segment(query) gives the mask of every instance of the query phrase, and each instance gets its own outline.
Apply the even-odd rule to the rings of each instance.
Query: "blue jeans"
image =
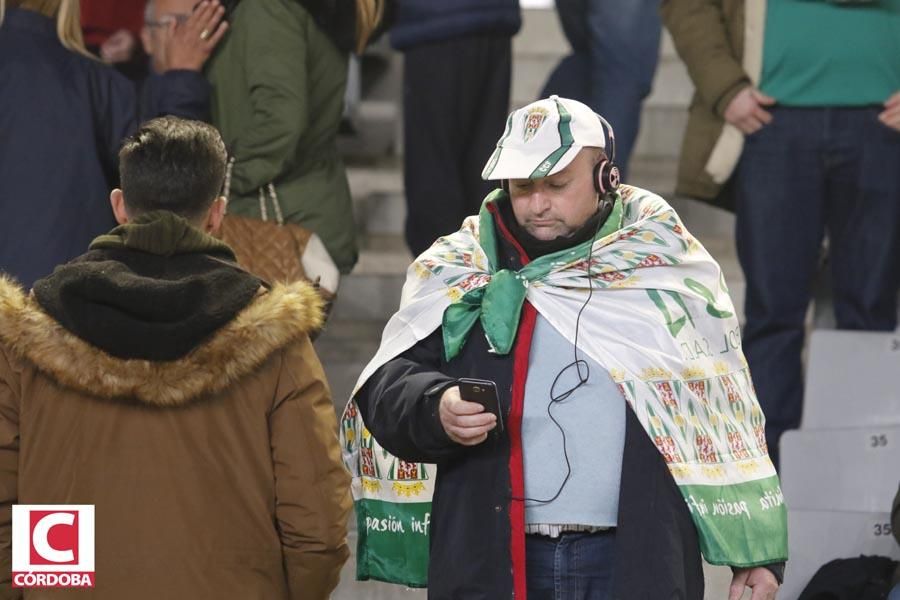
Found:
[[[661,24],[659,13],[660,0],[557,0],[557,9],[564,32],[572,48],[572,53],[561,61],[549,78],[542,92],[543,97],[555,94],[581,101],[606,118],[614,128],[618,163],[624,176],[638,133],[642,100],[650,93],[659,55]]]
[[[848,108],[776,108],[772,110],[773,122],[748,138],[735,177],[737,195],[736,236],[738,256],[746,278],[746,323],[742,340],[759,399],[767,419],[767,438],[771,455],[778,464],[777,440],[784,431],[799,426],[802,414],[803,386],[801,359],[805,333],[804,323],[819,262],[823,235],[828,234],[836,322],[839,329],[892,331],[897,325],[897,291],[900,284],[900,133],[881,124],[877,119],[880,107]],[[863,398],[849,399],[855,410],[864,410]]]
[[[606,600],[612,597],[613,564],[615,553],[615,534],[613,530],[607,532],[591,533],[564,533],[557,539],[536,535],[526,535],[526,565],[527,595],[530,600]]]

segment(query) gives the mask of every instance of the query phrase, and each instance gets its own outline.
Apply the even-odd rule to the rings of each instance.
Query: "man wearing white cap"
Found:
[[[388,324],[379,350],[363,373],[341,423],[345,461],[353,473],[360,539],[357,576],[427,587],[430,599],[702,599],[704,594],[701,554],[710,562],[734,567],[733,600],[751,586],[754,600],[774,598],[786,558],[786,518],[778,478],[765,448],[764,422],[740,348],[739,327],[719,267],[660,196],[618,183],[613,132],[584,104],[553,96],[513,112],[482,176],[501,185],[486,198],[479,215],[466,220],[458,233],[440,239],[410,267],[400,309]]]

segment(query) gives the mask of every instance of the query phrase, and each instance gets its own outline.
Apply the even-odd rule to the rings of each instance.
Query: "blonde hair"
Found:
[[[86,50],[83,39],[80,21],[80,5],[79,0],[13,0],[11,4],[16,7],[37,12],[51,18],[55,17],[58,38],[62,45],[69,50],[91,58],[95,58]],[[0,0],[0,25],[2,25],[6,6],[6,0]]]
[[[356,51],[359,55],[364,51],[374,30],[378,27],[383,16],[384,10],[384,0],[356,0]]]

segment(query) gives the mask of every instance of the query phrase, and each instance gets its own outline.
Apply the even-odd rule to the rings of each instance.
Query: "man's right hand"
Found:
[[[451,440],[462,445],[469,446],[478,445],[486,439],[489,432],[496,427],[496,417],[493,413],[487,412],[481,404],[466,401],[461,398],[458,385],[445,390],[442,394],[439,405],[439,413],[441,424]]]
[[[772,115],[762,107],[773,106],[777,100],[764,94],[752,86],[748,86],[740,91],[730,102],[725,111],[724,117],[727,122],[735,126],[745,134],[753,134],[772,121]]]
[[[215,47],[224,35],[229,25],[223,19],[225,10],[217,0],[204,0],[184,23],[178,24],[174,21],[169,23],[165,31],[164,50],[164,57],[165,70],[187,70],[200,71]]]

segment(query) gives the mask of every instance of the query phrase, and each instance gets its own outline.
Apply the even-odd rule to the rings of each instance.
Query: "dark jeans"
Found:
[[[738,199],[736,227],[737,250],[747,283],[743,344],[761,405],[767,418],[767,439],[773,459],[778,460],[777,442],[782,432],[799,426],[802,412],[803,388],[801,361],[805,330],[804,324],[824,234],[828,235],[836,323],[839,329],[890,331],[897,326],[897,292],[900,281],[900,134],[877,121],[881,107],[865,108],[773,108],[773,123],[747,138],[735,180]],[[865,410],[863,398],[847,398],[849,410]]]
[[[638,134],[642,101],[650,93],[659,55],[661,24],[659,12],[660,0],[557,0],[557,9],[564,32],[572,48],[572,54],[563,59],[550,76],[542,93],[544,97],[555,94],[581,101],[606,118],[614,128],[617,150],[617,161],[624,175]]]
[[[606,600],[612,597],[613,564],[615,553],[615,532],[611,531],[595,533],[564,533],[557,539],[536,535],[526,535],[526,565],[527,595],[530,600]]]
[[[407,208],[406,241],[413,254],[418,255],[430,246],[438,237],[457,231],[465,217],[477,214],[485,195],[497,186],[496,182],[481,181],[481,173],[504,130],[509,109],[511,66],[511,38],[503,35],[475,35],[414,47],[405,51],[404,74],[404,175]]]

